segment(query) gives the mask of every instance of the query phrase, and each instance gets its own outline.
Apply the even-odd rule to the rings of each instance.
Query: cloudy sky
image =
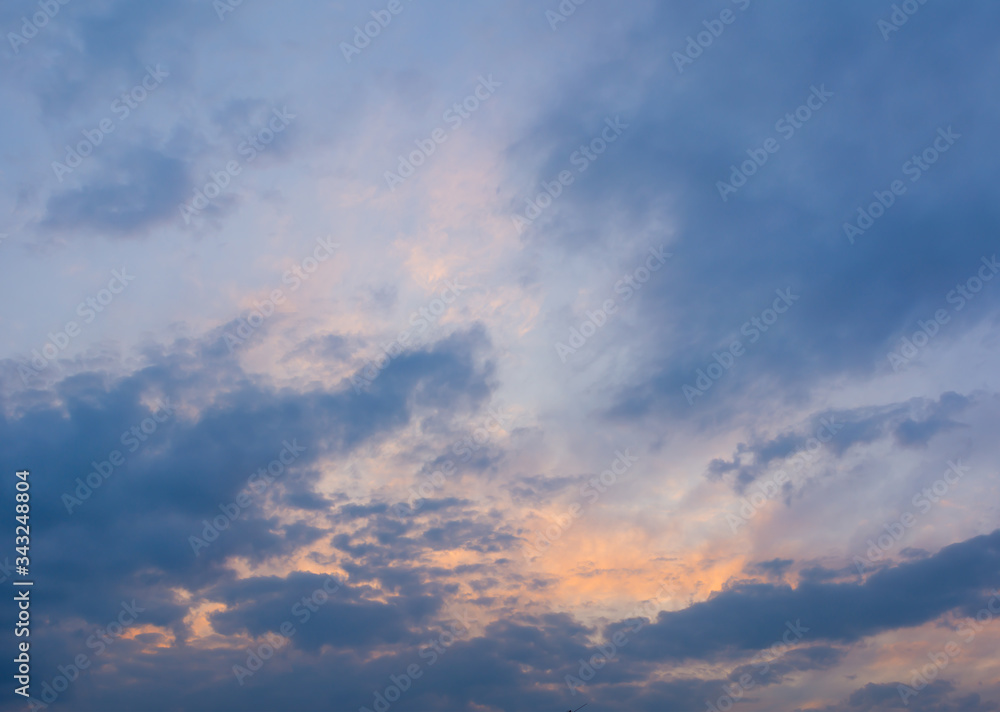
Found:
[[[4,710],[463,711],[764,711],[1000,711],[1000,456],[998,112],[1000,6],[982,2],[546,1],[11,0],[0,7],[0,272],[0,454],[3,499],[13,510],[17,470],[30,470],[30,638],[16,638],[14,516],[2,552]],[[30,640],[30,700],[17,693],[16,644]]]

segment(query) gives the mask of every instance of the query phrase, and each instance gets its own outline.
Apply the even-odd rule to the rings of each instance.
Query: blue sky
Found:
[[[17,469],[32,471],[32,699],[0,695],[0,709],[199,710],[587,710],[1000,710],[1000,566],[997,460],[1000,213],[995,204],[999,8],[989,3],[850,1],[813,5],[736,0],[701,2],[342,2],[19,0],[0,7],[0,98],[6,108],[0,140],[1,452],[10,503]]]

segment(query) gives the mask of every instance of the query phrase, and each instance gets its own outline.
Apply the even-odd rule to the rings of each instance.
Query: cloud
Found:
[[[978,22],[997,16],[938,12],[935,22],[911,23],[902,45],[889,45],[861,28],[875,29],[881,10],[855,1],[794,17],[760,4],[739,15],[693,66],[679,74],[670,55],[717,13],[703,4],[686,11],[660,6],[647,12],[628,49],[592,70],[604,85],[622,87],[609,96],[566,81],[519,150],[553,157],[554,164],[591,139],[602,112],[620,113],[631,122],[626,139],[609,148],[549,210],[544,225],[529,235],[546,249],[617,262],[622,248],[607,236],[645,234],[645,240],[668,241],[675,267],[669,279],[650,280],[636,305],[636,322],[649,326],[632,332],[619,343],[635,357],[626,382],[616,388],[607,414],[631,421],[653,413],[666,418],[703,417],[707,425],[761,399],[795,399],[835,377],[864,378],[888,369],[886,354],[939,308],[951,309],[944,298],[953,287],[974,273],[982,256],[995,252],[992,236],[1000,229],[987,189],[990,163],[984,154],[965,153],[971,145],[995,145],[996,139],[980,130],[979,81],[963,71],[967,38],[980,37]],[[910,190],[859,244],[851,245],[841,225],[872,200],[872,192],[901,177]],[[939,127],[961,126],[965,148],[960,145],[916,184],[900,173],[906,159],[932,142]],[[690,406],[681,392],[714,355],[740,339],[747,352],[705,395]],[[771,136],[782,146],[736,196],[723,203],[715,184],[728,179],[734,166]],[[826,106],[785,141],[774,125],[820,85],[835,93]],[[983,290],[974,307],[956,314],[943,343],[996,312],[1000,292]],[[770,306],[775,290],[790,288],[801,298],[766,332],[740,328]],[[916,55],[900,64],[891,50],[932,37],[954,49],[943,65]],[[787,32],[788,24],[820,22],[829,29],[819,48],[814,32]],[[739,64],[755,75],[782,77],[766,87],[724,69]],[[902,131],[883,132],[896,115],[921,116]],[[592,116],[590,127],[566,123],[566,116]],[[930,109],[925,102],[932,92],[947,98]],[[550,180],[553,168],[540,167],[537,180]],[[955,83],[946,67],[965,77]]]
[[[889,710],[907,709],[916,712],[992,712],[1000,708],[997,704],[984,701],[979,694],[963,694],[956,692],[954,685],[946,680],[934,680],[916,696],[908,697],[905,705],[899,693],[899,683],[868,684],[852,693],[849,698],[840,704],[821,708],[818,712],[885,712]]]
[[[761,650],[782,639],[788,621],[807,627],[806,640],[848,643],[889,630],[918,626],[954,611],[980,610],[989,598],[988,591],[1000,585],[1000,530],[946,547],[933,556],[882,570],[860,583],[822,583],[806,579],[796,587],[763,583],[741,584],[682,610],[662,613],[624,654],[631,658],[664,661],[708,658],[722,653]]]
[[[176,602],[168,589],[179,586],[194,591],[226,577],[225,562],[236,556],[257,563],[289,554],[320,536],[320,531],[306,522],[282,526],[268,511],[270,498],[284,491],[284,505],[304,498],[303,515],[315,512],[320,501],[313,489],[325,462],[345,455],[365,443],[380,441],[418,416],[442,408],[459,412],[479,405],[489,394],[490,367],[477,362],[477,353],[488,347],[480,332],[470,331],[404,355],[386,369],[369,393],[356,394],[346,383],[340,390],[295,392],[250,382],[232,361],[202,361],[194,351],[147,352],[148,364],[125,376],[85,371],[57,382],[48,400],[33,400],[30,393],[6,395],[9,410],[0,420],[0,438],[7,463],[32,461],[34,470],[51,473],[32,486],[37,501],[32,513],[40,532],[32,542],[39,557],[38,576],[51,572],[52,584],[42,596],[51,611],[102,623],[123,597],[152,601],[146,620],[179,627],[188,609]],[[190,541],[242,493],[256,492],[250,478],[276,460],[289,440],[303,450],[269,489],[253,497],[252,502],[206,549],[194,553]],[[163,399],[173,404],[173,413],[141,442],[127,439],[128,433],[154,415]],[[98,466],[112,473],[96,487],[87,488],[86,479]],[[110,467],[111,451],[118,451],[125,461],[120,467]]]
[[[813,415],[804,426],[768,438],[762,437],[739,443],[730,460],[715,458],[708,465],[705,476],[712,480],[724,480],[737,492],[742,494],[748,486],[774,467],[784,465],[785,461],[801,463],[801,456],[813,464],[822,451],[835,458],[842,458],[853,446],[870,444],[890,436],[905,447],[925,447],[934,436],[962,426],[952,418],[975,403],[979,396],[965,396],[947,391],[936,400],[919,398],[883,406],[868,406],[847,410],[830,410]]]
[[[160,223],[177,217],[177,207],[193,187],[184,162],[159,150],[144,148],[133,148],[105,167],[96,176],[88,174],[83,187],[55,193],[48,199],[45,217],[41,223],[43,229],[60,232],[86,230],[94,234],[112,234],[118,236],[132,236]]]

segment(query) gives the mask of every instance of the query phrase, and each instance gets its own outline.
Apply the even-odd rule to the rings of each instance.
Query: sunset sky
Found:
[[[839,2],[520,0],[291,0],[11,0],[0,5],[0,299],[0,458],[9,526],[0,555],[3,680],[0,710],[478,712],[650,712],[1000,711],[1000,292],[998,172],[1000,109],[1000,5],[929,0]],[[31,471],[31,700],[15,693],[14,499],[17,470]]]

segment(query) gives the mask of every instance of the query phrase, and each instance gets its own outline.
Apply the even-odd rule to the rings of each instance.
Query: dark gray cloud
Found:
[[[839,458],[856,445],[865,445],[889,437],[905,447],[923,447],[937,434],[963,426],[951,417],[959,414],[975,402],[977,395],[965,396],[947,391],[936,401],[924,398],[917,398],[901,403],[877,407],[865,407],[849,410],[831,410],[816,414],[803,427],[768,438],[758,438],[739,444],[729,460],[717,458],[710,462],[705,474],[709,479],[725,481],[739,493],[773,467],[784,467],[794,471],[819,462],[823,452]]]
[[[213,629],[224,634],[248,633],[257,638],[264,638],[266,633],[279,634],[283,623],[289,620],[300,629],[291,639],[292,644],[315,654],[323,645],[356,651],[388,644],[416,645],[419,641],[418,630],[434,621],[431,617],[440,611],[443,602],[439,597],[410,595],[391,597],[385,602],[365,600],[364,591],[345,585],[329,583],[330,577],[316,574],[293,573],[285,577],[261,577],[223,583],[204,592],[205,599],[226,603],[227,610],[211,615]],[[339,586],[335,593],[327,593],[328,599],[318,595],[311,608],[302,602],[303,598],[310,602],[316,590],[322,590],[325,583],[330,591]]]
[[[403,355],[390,365],[367,393],[355,393],[347,383],[341,391],[296,393],[250,382],[231,361],[199,358],[199,349],[147,353],[148,365],[127,376],[85,371],[60,380],[46,398],[12,392],[4,394],[0,434],[5,467],[12,471],[28,460],[33,463],[32,516],[35,574],[50,583],[37,594],[37,605],[54,621],[71,617],[97,626],[113,619],[121,600],[137,599],[144,608],[143,621],[172,629],[181,645],[188,634],[183,620],[190,610],[169,592],[175,585],[213,595],[240,590],[223,564],[233,556],[259,562],[289,554],[324,533],[303,522],[285,526],[261,514],[260,505],[280,491],[307,497],[310,512],[317,508],[312,489],[321,459],[346,454],[363,443],[382,439],[414,418],[444,407],[459,413],[478,407],[490,394],[491,367],[481,359],[488,346],[481,331],[473,330]],[[243,492],[254,491],[247,478],[277,459],[289,441],[303,450],[253,503],[196,556],[190,541]],[[357,610],[329,609],[356,623],[390,618],[398,608],[421,621],[441,604],[420,590],[405,600],[380,607],[356,601]],[[246,602],[218,620],[226,630],[257,629],[266,619],[273,601]],[[121,436],[159,412],[153,402],[164,398],[174,409],[133,453]],[[106,471],[113,449],[126,458],[90,495],[80,486],[97,463]],[[39,661],[38,672],[54,669],[59,653],[73,649],[72,640],[63,640]],[[302,645],[321,645],[325,629],[315,627],[301,637]],[[68,514],[63,495],[80,498]],[[4,485],[13,501],[13,482]]]
[[[761,650],[781,641],[789,622],[807,627],[804,640],[847,643],[888,630],[922,625],[954,610],[967,615],[981,610],[990,599],[992,589],[1000,585],[1000,531],[946,547],[933,556],[879,571],[861,583],[823,583],[808,579],[796,586],[755,583],[741,584],[680,611],[661,614],[625,653],[639,659],[672,660],[698,659],[733,651]]]
[[[202,5],[181,0],[168,0],[153,4],[138,4],[122,0],[113,0],[103,3],[61,3],[57,13],[8,63],[19,81],[36,98],[45,122],[64,121],[72,115],[88,111],[99,105],[102,110],[125,88],[131,88],[142,75],[146,64],[160,62],[168,64],[176,79],[187,75],[186,69],[192,58],[186,47],[205,32],[216,28],[214,13]],[[24,7],[15,8],[13,2],[0,9],[0,24],[6,32],[8,28],[20,32],[24,15],[31,16],[39,9],[38,3],[17,3]],[[45,55],[58,57],[61,71],[45,71]]]
[[[681,75],[670,57],[720,9],[707,3],[681,9],[660,5],[642,27],[633,31],[629,50],[596,68],[585,84],[566,83],[555,107],[539,119],[533,141],[523,141],[518,150],[552,157],[537,178],[548,180],[574,150],[594,136],[605,115],[621,113],[630,124],[627,133],[592,165],[525,236],[530,241],[628,266],[630,255],[616,252],[608,234],[646,234],[650,243],[669,242],[676,270],[648,282],[637,301],[639,329],[623,337],[640,340],[650,356],[628,384],[614,393],[610,414],[627,419],[655,412],[713,423],[745,402],[798,397],[826,378],[839,374],[864,376],[890,368],[885,355],[939,308],[951,311],[945,340],[996,311],[1000,290],[984,290],[973,305],[959,313],[944,301],[947,292],[976,272],[981,256],[993,254],[1000,225],[990,189],[996,135],[988,130],[998,102],[982,100],[982,71],[978,57],[988,42],[982,28],[1000,19],[997,8],[922,7],[920,19],[885,43],[875,22],[892,10],[856,0],[817,10],[754,4]],[[842,224],[899,177],[909,189],[855,246],[845,238]],[[722,202],[716,184],[770,136],[782,146],[736,195]],[[681,389],[737,338],[748,352],[690,407]],[[916,184],[900,172],[904,162],[930,144],[939,129],[952,126],[962,137]],[[788,140],[778,137],[775,122],[804,103],[813,86],[824,86],[835,95]],[[789,288],[801,298],[753,344],[740,327],[771,304],[775,290]],[[670,241],[650,226],[666,223],[673,225]],[[593,85],[621,87],[619,92],[592,92]],[[642,74],[633,70],[639,59],[647,64]],[[643,97],[632,102],[625,88]]]
[[[134,148],[95,175],[89,175],[82,187],[55,193],[48,200],[41,228],[61,232],[82,230],[99,235],[131,236],[159,223],[178,218],[177,206],[186,200],[193,187],[185,162],[156,149]]]
[[[301,572],[279,577],[220,580],[204,590],[208,599],[228,604],[225,611],[212,615],[218,630],[263,636],[290,619],[297,628],[291,642],[241,688],[230,674],[233,664],[244,664],[246,651],[161,649],[153,659],[128,659],[129,646],[124,640],[115,657],[121,675],[140,684],[113,688],[102,675],[72,691],[75,708],[89,709],[90,701],[99,699],[114,710],[138,704],[138,689],[155,696],[159,708],[272,710],[279,700],[308,709],[324,707],[336,699],[354,709],[366,704],[415,662],[423,673],[406,696],[408,706],[472,710],[484,699],[501,708],[541,709],[566,707],[565,680],[596,652],[592,630],[566,614],[522,615],[490,623],[480,635],[461,635],[440,650],[440,635],[455,622],[442,612],[443,592],[429,593],[433,584],[424,576],[401,570],[385,601],[370,601],[366,585],[345,584],[304,623],[292,612],[294,604],[323,585],[326,576]],[[913,625],[972,601],[997,580],[1000,532],[946,548],[927,561],[903,565],[876,575],[864,584],[837,586],[802,585],[797,589],[760,585],[722,593],[680,611],[660,614],[658,621],[641,627],[585,687],[583,697],[599,709],[660,710],[665,703],[691,708],[725,695],[726,686],[750,673],[758,690],[779,684],[794,672],[830,669],[842,659],[846,649],[823,644],[819,640],[853,638],[897,626]],[[725,679],[693,678],[647,683],[647,675],[667,659],[691,658],[709,660],[734,658],[739,661]],[[988,711],[997,708],[975,695],[957,693],[949,683],[938,681],[912,700],[915,709]],[[862,686],[843,706],[828,709],[894,710],[895,684]],[[801,614],[812,626],[795,646],[762,665],[750,657],[780,639],[787,619]],[[61,641],[67,654],[78,641]],[[845,630],[845,619],[853,614],[857,622]],[[431,655],[433,640],[439,641],[439,651]],[[604,641],[621,625],[605,630]],[[367,659],[373,650],[383,651],[377,658]]]
[[[934,343],[946,347],[999,312],[996,285],[959,312],[944,297],[994,250],[1000,221],[996,205],[996,5],[929,3],[887,42],[876,25],[892,8],[860,0],[818,6],[754,3],[681,74],[673,56],[720,11],[720,3],[582,5],[558,32],[549,32],[544,3],[446,3],[406,10],[345,74],[338,44],[375,9],[332,11],[325,2],[267,6],[245,2],[222,23],[206,0],[72,2],[4,70],[16,122],[37,125],[46,160],[27,159],[16,137],[4,142],[5,174],[20,170],[18,212],[45,239],[93,235],[138,238],[178,217],[177,208],[288,90],[304,116],[259,161],[278,163],[307,146],[312,158],[288,188],[315,199],[317,215],[276,215],[268,229],[295,231],[329,219],[378,241],[392,201],[370,203],[364,176],[379,170],[366,145],[411,146],[415,124],[436,113],[453,71],[507,70],[500,123],[478,114],[486,146],[508,139],[502,159],[482,177],[510,172],[487,190],[521,210],[523,194],[566,167],[569,156],[617,115],[629,126],[523,236],[520,274],[498,276],[546,302],[546,270],[558,266],[561,281],[599,266],[632,268],[647,244],[668,244],[674,260],[601,335],[619,351],[613,379],[587,387],[604,398],[604,416],[660,434],[671,417],[714,431],[735,419],[804,404],[815,387],[887,372],[886,353],[941,307],[953,316]],[[349,382],[281,388],[238,366],[221,337],[233,322],[202,338],[143,348],[134,363],[106,353],[66,359],[45,384],[22,390],[13,362],[0,363],[0,463],[6,473],[31,463],[36,590],[34,679],[46,682],[133,598],[160,632],[120,641],[56,703],[73,710],[192,710],[359,709],[416,662],[423,670],[397,708],[559,710],[698,710],[746,673],[762,688],[786,683],[802,671],[836,671],[855,644],[875,635],[976,613],[1000,581],[1000,531],[930,552],[912,548],[865,579],[802,551],[748,565],[743,580],[679,610],[654,613],[577,697],[564,686],[600,643],[637,621],[580,622],[585,610],[550,610],[545,598],[565,581],[523,569],[511,512],[468,500],[468,488],[437,491],[404,517],[388,492],[327,491],[317,485],[330,468],[390,451],[395,482],[418,482],[457,453],[436,444],[464,438],[505,375],[533,399],[536,383],[493,363],[511,344],[496,346],[478,325],[398,356],[360,393]],[[982,396],[947,394],[824,412],[783,433],[755,432],[705,472],[739,491],[810,445],[824,418],[843,424],[817,451],[832,463],[871,445],[918,451],[969,426],[962,421]],[[171,73],[134,128],[124,124],[65,185],[26,188],[66,143],[157,61]],[[241,687],[230,671],[247,657],[231,640],[272,634],[326,577],[306,570],[267,576],[313,545],[303,568],[344,572],[347,580],[276,657]],[[841,226],[900,174],[900,165],[948,126],[962,137],[854,246]],[[803,103],[815,86],[834,94],[728,201],[721,200],[716,184],[777,129],[774,122]],[[177,408],[71,515],[63,501],[113,449],[125,449],[121,434],[154,416],[158,398]],[[275,481],[197,555],[190,545],[288,442],[305,447]],[[560,495],[575,479],[532,452],[503,485],[515,507]],[[537,428],[479,450],[459,466],[462,485],[492,484],[525,442],[538,451],[549,433]],[[283,366],[304,358],[343,367],[362,357],[367,345],[356,335],[316,334],[289,347]],[[998,709],[987,697],[939,679],[910,702],[908,709],[980,712]],[[858,679],[827,712],[900,710],[895,684]],[[680,389],[737,337],[748,350],[693,406]],[[402,304],[405,288],[374,275],[351,308],[386,315]],[[741,328],[787,288],[800,296],[785,315],[751,344]],[[429,228],[452,239],[419,205],[390,233],[394,249]],[[422,656],[462,609],[485,616],[434,658]],[[753,656],[782,638],[791,623],[809,629],[761,673]],[[0,6],[0,27],[15,29],[38,2]],[[195,609],[201,605],[217,636],[194,644]],[[681,679],[674,668],[683,661],[724,670]],[[205,209],[210,222],[234,209],[236,192]],[[12,650],[12,607],[0,609],[1,640]],[[274,205],[288,197],[276,186],[261,188]],[[418,432],[428,440],[402,452]],[[285,322],[275,316],[259,337]]]
[[[794,564],[794,560],[777,558],[767,561],[759,562],[753,565],[750,570],[753,572],[760,573],[767,577],[782,578],[789,569]]]
[[[991,712],[1000,709],[1000,705],[983,700],[978,693],[964,694],[957,692],[954,685],[946,680],[936,680],[931,682],[915,696],[907,697],[905,703],[899,692],[900,683],[868,684],[852,693],[842,704],[817,708],[819,712],[883,712],[906,709],[916,712]]]

